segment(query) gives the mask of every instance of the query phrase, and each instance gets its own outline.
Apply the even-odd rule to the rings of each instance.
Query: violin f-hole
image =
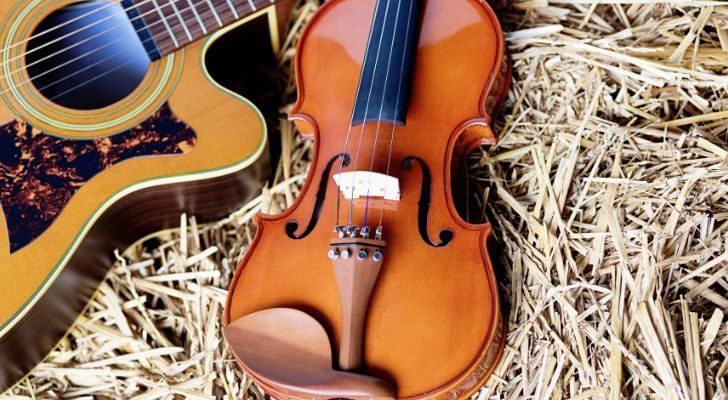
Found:
[[[338,159],[342,159],[342,166],[345,167],[350,164],[351,158],[348,153],[340,153],[333,157],[327,164],[323,172],[315,198],[315,202],[311,217],[305,230],[299,235],[295,234],[299,227],[299,223],[296,221],[289,221],[286,225],[285,230],[288,237],[295,240],[299,240],[308,236],[315,228],[320,217],[322,208],[325,202],[327,188],[332,168]]]
[[[452,230],[446,228],[441,230],[439,234],[440,243],[436,243],[429,237],[428,226],[429,210],[431,202],[431,194],[432,176],[428,166],[423,159],[413,156],[409,156],[404,159],[401,166],[405,170],[411,170],[413,160],[418,163],[422,172],[422,181],[418,212],[418,228],[421,238],[430,246],[439,248],[447,246],[454,239],[454,234]]]

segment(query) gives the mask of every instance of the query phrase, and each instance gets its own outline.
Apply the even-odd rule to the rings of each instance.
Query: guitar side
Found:
[[[125,100],[102,113],[116,117],[117,125],[92,131],[44,126],[46,119],[35,115],[19,100],[5,96],[0,107],[1,126],[25,139],[18,143],[25,164],[36,162],[37,171],[64,171],[70,168],[69,158],[27,160],[28,155],[45,154],[27,143],[62,151],[73,151],[75,144],[94,156],[94,170],[65,196],[50,196],[47,192],[68,190],[67,185],[55,189],[47,187],[50,180],[24,176],[25,187],[38,187],[41,194],[52,199],[62,198],[59,204],[49,201],[24,208],[23,201],[36,199],[33,189],[7,194],[0,217],[0,352],[0,393],[25,374],[53,348],[81,311],[112,263],[113,250],[125,248],[141,236],[176,225],[182,212],[190,213],[202,221],[213,220],[228,214],[256,193],[267,168],[266,148],[267,130],[261,113],[252,103],[217,84],[210,76],[204,62],[205,53],[218,37],[246,22],[242,20],[227,29],[154,63],[139,88]],[[40,109],[67,125],[97,123],[103,119],[92,115],[74,115],[39,96],[34,96]],[[267,17],[271,27],[277,26],[276,8],[270,7],[249,18]],[[8,21],[17,7],[4,1],[0,8],[0,20]],[[30,237],[23,237],[21,227],[39,227],[27,221],[49,223]],[[41,211],[35,221],[27,215],[28,209]],[[0,170],[0,183],[10,178]],[[74,180],[83,174],[72,169]],[[0,85],[4,88],[13,82],[3,81]],[[125,121],[117,115],[130,116]],[[26,182],[42,182],[34,186]]]

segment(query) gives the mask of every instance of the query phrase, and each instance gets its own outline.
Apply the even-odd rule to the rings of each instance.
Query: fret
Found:
[[[160,57],[168,52],[173,45],[172,41],[167,31],[161,21],[154,6],[150,0],[136,0],[137,4],[137,10],[140,16],[139,20],[143,22],[149,34],[153,39],[160,53]]]
[[[181,16],[181,20],[183,20],[192,38],[190,41],[194,41],[206,36],[208,32],[207,28],[202,20],[202,15],[198,13],[196,7],[190,6],[201,0],[176,0],[174,4],[175,4]],[[200,19],[196,16],[199,15]],[[200,23],[202,21],[202,26]]]
[[[233,9],[229,6],[228,0],[211,0],[217,11],[217,12],[221,19],[224,26],[237,20],[236,16],[237,10],[233,14]]]
[[[147,27],[138,7],[133,0],[122,0],[122,5],[132,25],[151,60],[158,60],[162,55],[151,33]]]
[[[256,11],[263,7],[259,4],[262,3],[264,7],[270,0],[259,0],[255,1],[251,0],[232,0],[236,7],[240,12],[242,14],[248,14]]]
[[[162,23],[166,29],[170,37],[174,44],[178,49],[179,43],[177,38],[174,32],[168,22],[167,17],[164,13],[156,0],[151,0],[157,13],[159,16]]]
[[[220,28],[220,24],[218,24],[215,15],[209,5],[207,0],[184,0],[192,5],[188,6],[193,12],[194,21],[189,22],[190,25],[199,26],[200,33],[203,37],[210,33],[215,31]],[[197,18],[199,15],[199,21]]]
[[[228,5],[232,11],[234,15],[236,20],[240,18],[240,17],[236,9],[231,0],[226,0]]]
[[[219,15],[218,14],[216,9],[214,5],[211,1],[212,0],[205,0],[206,2],[213,14],[217,23],[218,23],[219,27],[223,27],[223,23]]]
[[[186,22],[176,4],[176,0],[169,0],[172,8],[173,8],[174,12],[190,42],[194,40],[194,39],[188,27]]]
[[[193,20],[193,15],[188,11],[184,0],[157,0],[161,7],[168,23],[174,33],[180,47],[192,42],[197,38],[201,37],[201,33],[193,31],[197,28]]]
[[[193,0],[186,0],[188,5],[188,7],[192,12],[204,35],[207,35],[208,32],[206,27],[197,10],[196,6],[193,2]]]
[[[126,11],[130,19],[137,18],[135,26],[139,36],[143,41],[147,40],[145,47],[152,60],[158,59],[188,44],[204,37],[215,31],[273,3],[273,0],[120,0],[128,5],[124,8],[134,8],[134,13]]]

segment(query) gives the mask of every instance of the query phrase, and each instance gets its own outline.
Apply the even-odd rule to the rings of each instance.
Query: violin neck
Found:
[[[353,124],[383,121],[401,125],[405,124],[412,82],[412,72],[418,38],[421,0],[378,0],[375,11],[363,65],[353,113]]]

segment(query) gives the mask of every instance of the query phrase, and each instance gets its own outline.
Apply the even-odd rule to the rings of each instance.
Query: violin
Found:
[[[487,244],[491,238],[491,225],[467,223],[456,211],[453,190],[459,163],[478,146],[497,142],[490,122],[509,89],[510,67],[501,30],[494,11],[482,0],[331,0],[322,6],[302,34],[296,55],[298,100],[290,116],[305,137],[314,141],[314,158],[304,188],[294,205],[280,216],[258,215],[258,233],[231,283],[224,320],[224,335],[233,354],[244,371],[275,399],[466,398],[476,391],[492,373],[504,346],[505,322],[500,313],[498,292]]]

